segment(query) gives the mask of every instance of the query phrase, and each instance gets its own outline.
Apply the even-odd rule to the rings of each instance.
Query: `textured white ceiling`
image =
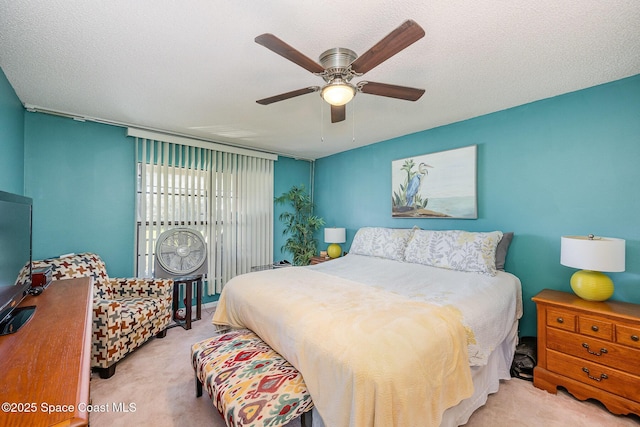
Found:
[[[252,1],[180,0],[0,0],[0,65],[23,104],[107,121],[127,124],[312,159],[630,76],[640,73],[640,0],[479,0],[371,0],[364,2],[293,0]],[[359,93],[347,107],[347,121],[331,125],[328,106],[314,93],[265,106],[255,103],[257,99],[323,83],[322,79],[253,42],[257,34],[273,33],[314,60],[326,49],[345,46],[361,54],[407,19],[413,19],[425,29],[425,37],[358,79],[427,89],[417,103]]]

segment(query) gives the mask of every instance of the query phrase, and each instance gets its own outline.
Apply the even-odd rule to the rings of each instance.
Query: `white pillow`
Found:
[[[414,229],[402,229],[375,227],[364,227],[359,229],[355,236],[350,248],[350,253],[354,254],[378,257],[396,260],[403,260],[407,244],[413,233]]]
[[[502,237],[502,231],[486,232],[472,232],[457,230],[446,230],[442,231],[432,230],[416,230],[406,248],[404,261],[409,262],[423,264],[436,267],[460,271],[477,272],[488,275],[495,276],[497,272],[495,262],[496,248]]]

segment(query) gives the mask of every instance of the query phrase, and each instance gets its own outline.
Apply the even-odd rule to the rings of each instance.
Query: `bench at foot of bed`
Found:
[[[311,427],[311,410],[314,406],[301,374],[295,368],[251,331],[247,329],[240,329],[226,332],[192,345],[191,359],[195,372],[197,398],[202,395],[203,385],[229,427],[267,426],[274,427],[283,426],[296,417],[301,416],[302,427]]]

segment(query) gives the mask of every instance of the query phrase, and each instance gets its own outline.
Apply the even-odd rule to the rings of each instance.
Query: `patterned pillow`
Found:
[[[496,272],[495,258],[497,246],[502,237],[502,231],[486,232],[471,232],[456,230],[437,231],[433,230],[416,230],[413,237],[409,243],[405,252],[405,261],[454,270],[480,273],[495,276]]]
[[[359,229],[355,236],[350,248],[350,253],[369,256],[385,258],[393,260],[403,260],[406,247],[408,242],[413,234],[414,229],[402,229],[375,227],[364,227]]]

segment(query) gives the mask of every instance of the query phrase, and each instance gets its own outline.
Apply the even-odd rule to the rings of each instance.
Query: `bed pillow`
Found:
[[[504,271],[504,268],[508,249],[513,238],[514,232],[504,232],[502,238],[498,244],[496,250],[496,262],[495,260],[497,270]]]
[[[350,253],[354,254],[384,258],[394,260],[403,260],[408,242],[413,234],[414,229],[403,229],[376,227],[364,227],[359,229],[355,236],[350,248]]]
[[[496,274],[496,248],[503,235],[502,231],[486,232],[470,232],[458,230],[446,230],[442,231],[432,230],[416,230],[405,252],[405,261],[459,271],[476,272],[493,276]]]

